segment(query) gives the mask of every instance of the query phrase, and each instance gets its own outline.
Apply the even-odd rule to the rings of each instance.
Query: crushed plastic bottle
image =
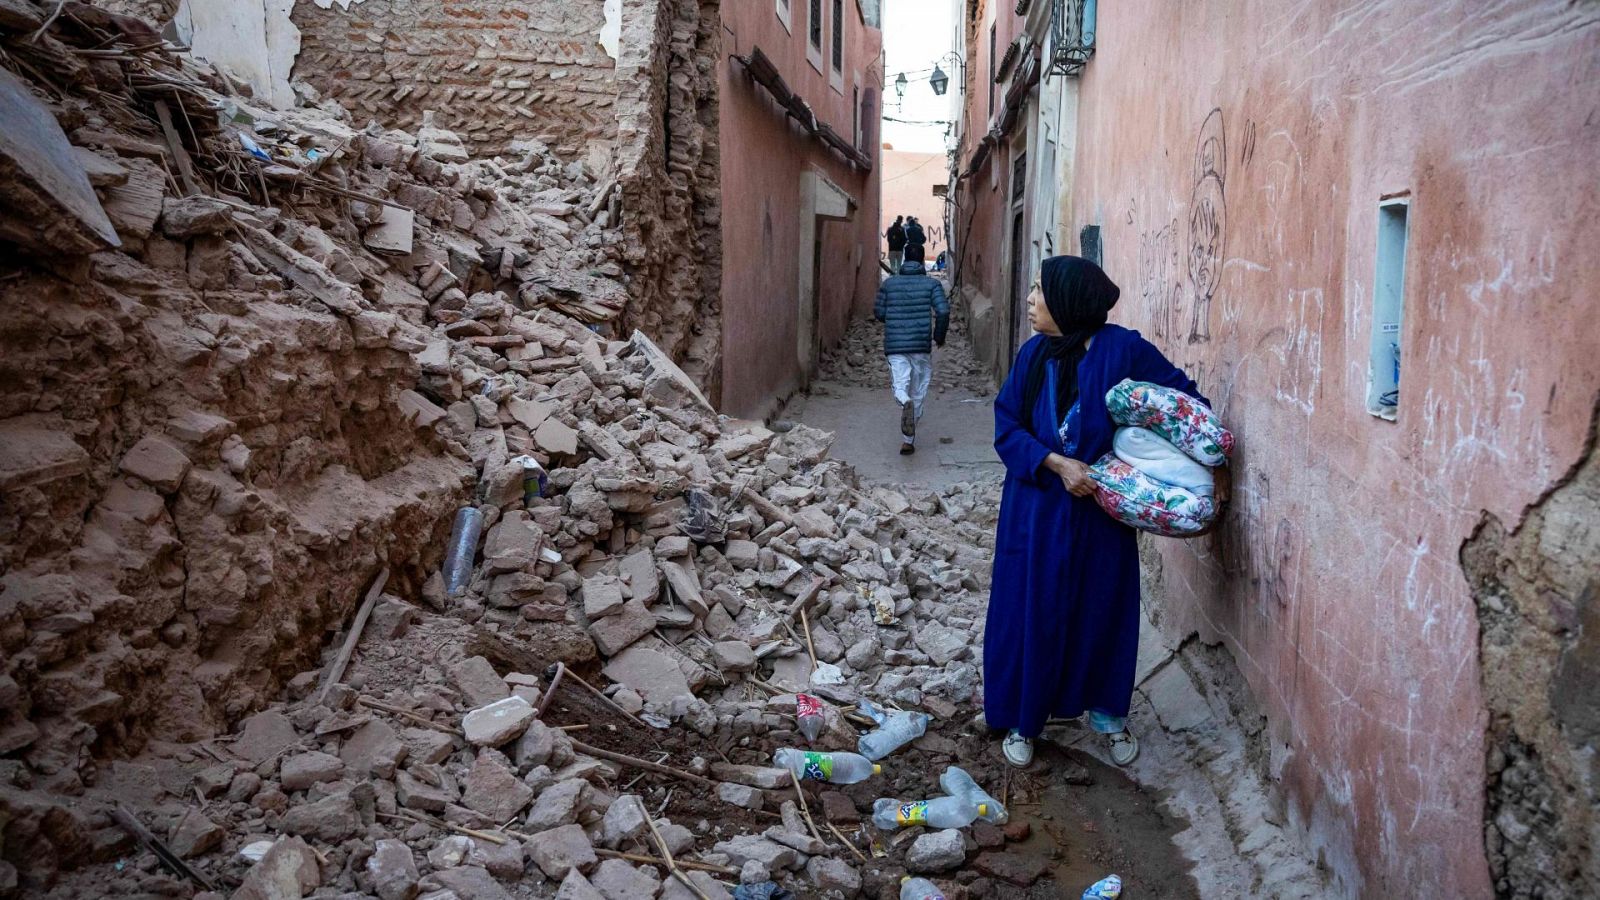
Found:
[[[873,825],[885,831],[916,825],[922,825],[933,828],[961,828],[969,825],[987,811],[986,807],[973,804],[961,797],[946,796],[935,799],[902,803],[898,799],[882,798],[874,801]]]
[[[520,455],[511,460],[512,464],[520,466],[523,472],[523,484],[524,506],[531,506],[534,500],[543,497],[547,487],[547,473],[539,462],[533,457],[526,455]]]
[[[1080,900],[1119,900],[1122,890],[1122,881],[1118,875],[1112,874],[1086,889],[1081,896]]]
[[[836,784],[850,784],[862,781],[881,772],[881,767],[860,755],[846,752],[831,753],[807,751],[784,747],[774,754],[774,766],[788,769],[800,778]]]
[[[808,742],[814,743],[821,733],[825,725],[824,709],[821,701],[810,695],[800,692],[796,697],[798,727]]]
[[[900,900],[945,900],[945,896],[938,886],[928,879],[918,877],[914,878],[908,876],[903,878],[900,894]]]
[[[481,535],[484,518],[480,510],[471,506],[460,508],[455,518],[444,563],[444,574],[447,593],[452,596],[463,593],[470,582],[479,539]]]
[[[950,766],[941,776],[939,782],[941,787],[948,795],[962,797],[982,807],[987,807],[987,812],[981,817],[992,824],[1003,825],[1009,820],[1008,810],[997,799],[982,789],[966,771],[956,766]]]
[[[876,761],[885,757],[901,747],[923,735],[931,719],[930,714],[901,711],[887,712],[868,701],[861,700],[858,707],[860,712],[878,723],[878,728],[860,738],[858,745],[859,752],[870,760]]]

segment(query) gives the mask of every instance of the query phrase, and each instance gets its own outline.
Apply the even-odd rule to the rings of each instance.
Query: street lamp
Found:
[[[936,64],[932,74],[929,79],[930,84],[935,94],[939,96],[943,96],[947,90],[949,79],[940,67]]]
[[[905,73],[901,71],[894,82],[898,100],[902,100],[908,83]]]

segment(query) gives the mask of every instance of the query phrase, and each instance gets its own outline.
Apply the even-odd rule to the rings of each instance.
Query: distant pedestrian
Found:
[[[920,419],[931,378],[931,353],[934,345],[944,346],[949,322],[949,305],[940,282],[927,274],[923,261],[921,244],[907,244],[904,261],[897,274],[885,280],[878,290],[874,316],[885,324],[884,339],[895,399],[900,405],[901,455],[914,453],[916,421]]]
[[[898,273],[903,261],[904,248],[907,242],[907,236],[903,223],[904,217],[897,215],[895,221],[887,230],[888,253],[891,271],[893,273]]]
[[[910,247],[917,247],[923,254],[918,259],[926,259],[925,252],[926,234],[922,226],[914,216],[908,218],[905,229],[906,239],[906,249],[909,256]]]

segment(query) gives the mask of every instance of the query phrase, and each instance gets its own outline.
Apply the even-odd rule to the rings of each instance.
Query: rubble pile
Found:
[[[857,322],[837,345],[823,353],[821,368],[830,373],[830,379],[860,386],[890,390],[890,377],[883,350],[882,326],[870,319]],[[935,350],[930,389],[933,395],[960,389],[980,396],[991,393],[993,386],[989,376],[976,361],[970,349],[970,336],[963,317],[953,317],[946,346]]]
[[[0,142],[3,365],[10,391],[0,414],[0,488],[5,500],[0,689],[0,895],[16,890],[290,897],[356,892],[390,898],[726,896],[733,884],[780,880],[811,896],[891,891],[906,867],[944,871],[1005,837],[905,830],[885,844],[860,822],[875,798],[924,792],[957,743],[935,729],[886,763],[886,778],[819,792],[771,766],[774,749],[804,744],[794,721],[797,691],[831,700],[819,748],[855,749],[858,700],[923,709],[944,723],[969,721],[980,668],[975,639],[996,503],[994,484],[902,493],[861,484],[816,429],[725,420],[645,334],[627,335],[629,279],[618,260],[616,174],[604,154],[566,164],[532,141],[507,158],[469,159],[455,135],[426,123],[415,135],[350,124],[338,108],[269,109],[252,104],[227,77],[170,50],[145,23],[68,2],[58,18],[30,0],[0,0],[0,83],[9,136]],[[463,584],[448,584],[440,565],[460,506],[482,517]]]

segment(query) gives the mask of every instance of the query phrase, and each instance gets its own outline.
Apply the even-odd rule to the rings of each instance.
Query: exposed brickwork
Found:
[[[368,0],[343,10],[336,4],[325,10],[312,3],[296,3],[292,18],[302,32],[302,48],[294,75],[350,109],[358,121],[374,119],[388,126],[412,129],[420,123],[423,110],[435,110],[438,125],[458,131],[476,153],[497,152],[518,138],[537,137],[567,156],[580,156],[596,139],[607,140],[615,133],[615,64],[597,42],[604,15],[600,1],[564,3],[532,0]]]

